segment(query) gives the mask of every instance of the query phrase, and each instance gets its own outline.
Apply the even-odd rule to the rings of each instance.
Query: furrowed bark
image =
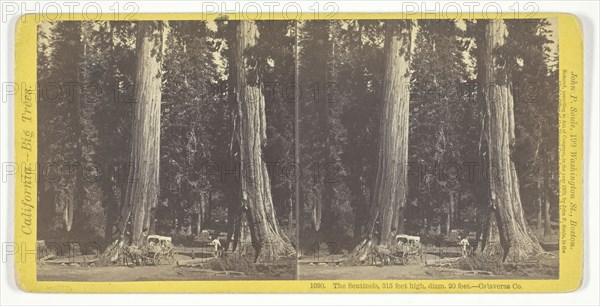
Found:
[[[378,167],[370,217],[363,242],[353,251],[360,261],[364,261],[374,245],[386,245],[390,243],[393,231],[397,230],[400,211],[406,205],[409,111],[410,85],[410,62],[412,21],[386,21],[386,30],[383,99],[379,140]]]
[[[130,159],[130,169],[124,204],[121,210],[114,240],[121,241],[134,245],[143,245],[151,227],[152,217],[152,210],[156,208],[158,199],[159,179],[160,121],[161,85],[161,63],[162,23],[158,22],[143,21],[138,23],[137,50],[137,69],[136,76],[134,116],[132,126],[132,143]]]
[[[504,45],[507,33],[506,26],[502,20],[489,20],[485,26],[484,58],[485,72],[484,79],[486,88],[485,97],[487,112],[487,121],[486,130],[489,156],[488,165],[490,184],[490,198],[498,227],[500,243],[504,252],[503,256],[504,261],[521,261],[542,251],[537,239],[527,226],[522,208],[517,175],[511,155],[515,140],[515,134],[513,107],[514,102],[510,89],[509,79],[503,66],[504,64],[495,51]]]
[[[272,201],[271,188],[266,165],[262,159],[262,151],[266,136],[265,103],[260,84],[256,60],[253,56],[253,48],[259,35],[257,25],[252,21],[239,21],[236,30],[236,41],[234,56],[237,60],[238,66],[236,72],[236,94],[240,123],[238,137],[240,148],[240,157],[242,173],[241,178],[241,192],[242,208],[247,219],[256,261],[268,261],[280,258],[293,256],[295,251],[286,235],[282,231],[277,221]]]

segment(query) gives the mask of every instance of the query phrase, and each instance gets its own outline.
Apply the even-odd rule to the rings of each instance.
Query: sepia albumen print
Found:
[[[212,21],[60,21],[39,23],[37,52],[39,164],[37,237],[39,281],[97,281],[321,279],[327,280],[478,279],[557,279],[559,275],[558,120],[558,28],[556,19],[280,20],[238,21],[223,19]]]

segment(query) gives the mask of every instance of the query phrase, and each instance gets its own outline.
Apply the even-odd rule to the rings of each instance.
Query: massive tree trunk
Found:
[[[226,188],[225,195],[228,204],[227,213],[227,233],[228,231],[226,250],[242,255],[246,255],[247,251],[251,246],[248,224],[247,220],[245,216],[246,213],[241,204],[241,185],[240,178],[241,172],[239,159],[240,151],[239,153],[240,145],[234,141],[239,141],[238,109],[235,109],[235,115],[233,115],[233,121],[231,138],[229,148],[230,153],[225,164],[230,166],[226,169],[227,173],[234,174],[225,179]],[[235,56],[231,56],[228,70],[229,74],[228,87],[237,89],[236,80],[238,64],[242,59]],[[237,43],[235,34],[230,40],[231,49],[235,51]],[[237,92],[236,95],[229,95],[229,102],[233,103],[237,103]],[[237,24],[232,24],[234,35],[237,27]]]
[[[294,255],[295,251],[286,235],[282,232],[277,220],[272,200],[270,183],[266,165],[262,159],[262,151],[266,136],[265,103],[260,84],[254,48],[259,34],[256,24],[252,21],[238,21],[236,32],[236,42],[233,56],[237,59],[236,80],[236,97],[240,124],[238,136],[242,174],[241,179],[241,191],[242,209],[245,213],[247,219],[256,261],[266,261]]]
[[[135,81],[135,101],[132,128],[131,150],[129,176],[125,198],[113,238],[114,246],[127,244],[132,245],[143,245],[151,228],[152,213],[158,202],[159,178],[160,122],[161,79],[162,22],[142,21],[138,24],[137,47],[137,69]]]
[[[485,99],[487,111],[487,122],[486,129],[489,156],[488,165],[490,184],[490,198],[498,226],[500,243],[504,252],[503,256],[505,261],[520,261],[541,251],[541,246],[526,224],[520,198],[518,178],[511,155],[515,139],[514,130],[513,98],[510,89],[508,76],[504,67],[505,63],[499,59],[495,50],[504,45],[507,31],[503,20],[491,20],[486,23],[485,29],[484,56],[485,73],[484,78],[486,88]]]
[[[243,213],[241,204],[241,198],[239,193],[240,189],[237,180],[235,186],[229,186],[225,195],[228,204],[227,211],[227,234],[228,232],[226,251],[239,251],[242,245],[249,243],[249,239],[245,239],[247,236],[242,237],[242,217]],[[232,182],[227,182],[228,184],[232,185]]]
[[[363,242],[353,251],[360,261],[364,261],[374,245],[386,245],[393,241],[393,232],[397,230],[400,210],[406,205],[407,181],[407,171],[409,119],[410,78],[411,35],[412,21],[386,21],[386,28],[383,100],[379,139],[378,168],[370,215]]]
[[[487,217],[483,225],[483,230],[481,234],[480,241],[478,241],[477,250],[482,254],[489,256],[498,258],[501,257],[503,252],[501,246],[500,241],[500,237],[497,223],[496,216],[493,210],[487,214]]]

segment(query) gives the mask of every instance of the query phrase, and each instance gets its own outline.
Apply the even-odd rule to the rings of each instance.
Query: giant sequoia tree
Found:
[[[513,96],[510,90],[508,74],[504,66],[506,62],[499,57],[497,50],[505,44],[507,32],[505,23],[501,20],[490,20],[485,24],[484,62],[479,64],[484,65],[485,102],[487,110],[486,133],[488,144],[488,164],[490,183],[490,196],[492,211],[496,222],[490,222],[490,226],[497,224],[500,242],[503,250],[504,260],[511,261],[520,261],[529,256],[541,252],[541,246],[526,224],[522,206],[517,175],[511,153],[515,142],[514,111],[514,103]]]
[[[515,20],[506,21],[508,32],[505,53],[512,55],[508,58],[511,71],[512,89],[515,102],[515,134],[516,138],[514,160],[520,180],[521,201],[527,220],[533,221],[533,216],[536,216],[536,230],[538,237],[543,236],[544,240],[552,239],[554,233],[551,227],[551,215],[556,215],[558,206],[553,203],[558,197],[556,175],[558,164],[556,157],[558,152],[553,148],[557,142],[558,135],[552,127],[557,126],[558,91],[557,60],[557,50],[552,46],[554,42],[550,28],[551,23],[545,19],[522,22]],[[523,41],[528,41],[527,47],[523,48]],[[538,118],[544,118],[543,122]]]
[[[137,49],[137,71],[135,79],[135,103],[133,116],[129,178],[125,198],[114,235],[115,241],[122,241],[134,245],[143,245],[150,230],[153,219],[152,215],[157,203],[159,186],[160,113],[161,91],[161,73],[162,22],[143,21],[138,23]]]
[[[257,261],[264,261],[291,256],[295,251],[286,235],[282,231],[277,220],[272,200],[270,183],[266,165],[262,158],[264,144],[266,140],[266,133],[265,102],[259,80],[259,75],[254,48],[259,35],[257,25],[252,21],[240,21],[237,23],[235,47],[233,54],[237,66],[235,72],[236,96],[239,121],[238,140],[240,148],[241,188],[241,210],[245,215]],[[241,218],[237,218],[238,222],[241,222]]]
[[[378,167],[372,205],[364,240],[355,250],[355,254],[359,255],[359,259],[364,260],[373,245],[388,245],[395,240],[393,233],[397,230],[399,218],[403,218],[400,211],[406,206],[407,176],[408,136],[410,85],[411,30],[413,21],[387,21],[386,28],[384,76],[383,81],[383,101],[379,139]]]

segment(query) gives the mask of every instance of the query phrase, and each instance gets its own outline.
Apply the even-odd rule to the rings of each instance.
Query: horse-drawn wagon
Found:
[[[420,242],[420,237],[402,234],[396,235],[396,243],[390,256],[394,261],[394,263],[398,263],[403,265],[407,265],[412,260],[420,260],[422,253],[422,246]]]
[[[177,262],[175,256],[177,252],[175,248],[172,244],[172,240],[171,237],[162,236],[158,235],[149,235],[147,238],[147,244],[148,250],[146,254],[147,260],[151,263],[155,265],[174,264]]]

